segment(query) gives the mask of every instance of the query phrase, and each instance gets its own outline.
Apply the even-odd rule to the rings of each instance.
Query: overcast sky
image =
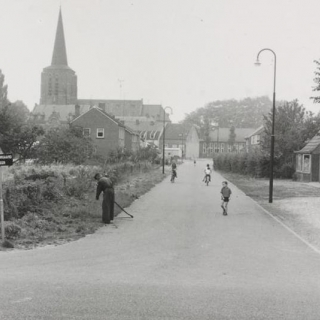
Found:
[[[260,56],[261,67],[254,66],[257,54],[263,48],[271,48],[277,54],[277,75],[276,91],[277,99],[291,100],[297,98],[308,109],[318,113],[320,106],[311,101],[315,65],[314,60],[320,59],[320,0],[314,0],[115,0],[0,0],[0,68],[4,74],[10,101],[23,100],[31,110],[40,98],[40,78],[43,67],[50,66],[59,11],[61,3],[69,66],[78,74],[78,98],[131,99],[142,99],[147,104],[159,104],[172,107],[174,121],[182,120],[184,115],[211,101],[232,98],[237,99],[267,95],[272,99],[273,83],[273,54],[265,50]]]

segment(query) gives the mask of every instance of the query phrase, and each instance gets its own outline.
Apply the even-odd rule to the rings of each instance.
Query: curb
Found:
[[[253,199],[251,197],[247,196],[247,198],[248,198],[253,202],[268,215],[271,217],[283,227],[310,248],[315,252],[320,255],[320,250],[316,247],[303,238],[293,230],[284,223],[282,221],[267,210],[264,208],[258,203]]]

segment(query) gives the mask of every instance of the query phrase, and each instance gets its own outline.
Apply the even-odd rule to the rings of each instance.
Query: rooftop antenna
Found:
[[[124,97],[122,93],[122,83],[125,81],[122,79],[118,79],[119,84],[120,88],[120,100],[122,100],[122,116],[124,116],[124,103],[125,105],[124,101]]]

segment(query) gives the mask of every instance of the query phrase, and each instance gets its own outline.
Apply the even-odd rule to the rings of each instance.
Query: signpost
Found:
[[[3,203],[2,188],[2,166],[11,166],[13,163],[13,158],[12,154],[0,154],[0,210],[1,226],[1,230],[2,242],[4,242],[5,238],[4,215]]]

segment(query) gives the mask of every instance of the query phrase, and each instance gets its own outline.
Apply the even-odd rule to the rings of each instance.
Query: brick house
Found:
[[[230,128],[222,128],[218,127],[210,131],[208,139],[210,141],[206,141],[205,133],[203,129],[202,129],[197,126],[193,125],[189,130],[186,139],[186,158],[212,158],[214,154],[218,153],[239,152],[246,152],[246,143],[245,138],[255,130],[254,128],[235,128],[235,135],[236,133],[235,141],[232,146],[229,142],[230,132]]]
[[[181,151],[182,157],[185,157],[186,149],[186,139],[189,129],[190,126],[182,125],[184,124],[170,123],[170,122],[166,124],[165,131],[165,148],[179,148]],[[159,146],[162,151],[163,143],[163,129],[159,138]]]
[[[235,141],[232,146],[229,142],[230,132],[230,128],[216,128],[210,132],[209,137],[210,141],[208,144],[205,140],[204,130],[200,131],[200,146],[199,153],[201,158],[212,158],[213,154],[217,153],[240,152],[246,152],[246,144],[245,137],[255,130],[255,128],[235,128],[235,135],[236,133]]]
[[[104,157],[107,157],[111,151],[120,148],[126,148],[130,151],[137,150],[139,143],[139,135],[125,127],[123,123],[119,121],[99,108],[93,107],[86,112],[81,114],[72,121],[71,121],[70,125],[83,128],[84,135],[91,137],[96,148],[96,153]]]
[[[134,132],[133,130],[125,126],[125,149],[133,152],[137,151],[140,147],[140,142],[139,133]]]

